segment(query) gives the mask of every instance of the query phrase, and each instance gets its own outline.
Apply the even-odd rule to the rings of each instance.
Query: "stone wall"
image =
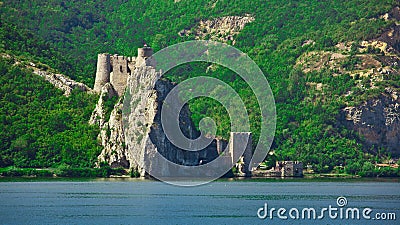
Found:
[[[130,76],[135,69],[142,66],[151,66],[155,67],[155,61],[147,60],[153,53],[153,49],[146,46],[142,48],[138,48],[138,57],[129,57],[117,55],[111,55],[107,53],[102,53],[98,55],[97,68],[95,81],[94,88],[94,92],[100,94],[102,88],[106,83],[110,83],[113,87],[118,96],[123,96],[127,83],[128,76]]]
[[[252,133],[250,132],[231,132],[230,136],[229,149],[229,153],[231,156],[232,164],[235,165],[239,160],[241,161],[238,166],[239,168],[239,173],[244,175],[247,176],[251,176],[251,169],[249,168],[251,159],[252,157]],[[243,154],[240,154],[240,151],[243,150],[244,148],[244,150]],[[244,158],[240,159],[242,155],[243,157]]]
[[[276,162],[276,170],[279,171],[280,171],[280,175],[283,177],[298,177],[303,176],[303,164],[302,162],[294,161],[280,161]]]
[[[131,70],[128,66],[128,63],[130,63],[130,58],[123,56],[115,55],[111,57],[111,67],[112,72],[110,72],[110,82],[113,86],[118,96],[122,96],[124,93],[126,87],[127,81],[128,76],[131,74]]]
[[[160,78],[161,74],[154,67],[156,62],[143,61],[152,54],[151,48],[139,48],[137,58],[130,58],[116,55],[100,54],[95,87],[97,92],[100,85],[100,98],[90,120],[90,124],[97,124],[101,130],[99,137],[103,149],[98,158],[99,162],[106,162],[113,167],[133,168],[145,176],[145,167],[147,171],[164,167],[157,159],[153,153],[157,152],[170,162],[185,166],[204,165],[216,159],[219,155],[233,166],[241,157],[244,163],[240,172],[247,176],[252,175],[249,166],[252,154],[251,133],[247,132],[232,132],[228,150],[224,152],[227,142],[223,140],[211,139],[209,145],[200,151],[189,151],[181,149],[170,142],[164,132],[161,122],[161,108],[166,97],[175,85],[167,79]],[[196,139],[201,134],[196,129],[191,119],[191,114],[186,104],[180,111],[179,125],[184,135],[191,139]],[[112,111],[110,118],[105,118],[104,100],[116,95],[121,97]],[[167,165],[163,171],[163,176],[186,176],[180,171],[169,171]],[[238,149],[245,149],[244,155],[235,155]],[[243,143],[248,143],[244,147]]]

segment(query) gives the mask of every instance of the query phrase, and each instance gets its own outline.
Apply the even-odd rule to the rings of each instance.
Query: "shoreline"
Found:
[[[222,178],[217,179],[211,182],[260,182],[264,183],[287,182],[354,182],[400,182],[400,177],[326,177],[306,176],[304,177],[244,177]],[[160,181],[153,179],[141,177],[139,178],[134,178],[127,176],[98,177],[42,177],[26,176],[12,177],[0,176],[0,183],[5,182],[105,182],[103,181],[112,182],[156,182],[163,183]]]
[[[6,168],[0,168],[0,182],[4,181],[23,180],[33,180],[31,181],[40,180],[48,181],[69,180],[95,180],[99,179],[120,180],[157,180],[147,176],[143,177],[139,177],[134,172],[136,171],[130,171],[126,169],[105,167],[99,168],[21,168],[10,167]],[[283,177],[279,176],[260,176],[256,173],[248,177],[235,174],[233,176],[229,176],[218,178],[217,181],[223,180],[244,181],[263,181],[267,182],[282,181],[306,181],[304,182],[319,180],[323,181],[358,180],[372,180],[376,181],[387,180],[400,182],[400,176],[362,176],[343,173],[319,173],[321,174],[307,172],[300,176],[287,176]],[[183,178],[186,179],[197,180],[194,178]]]

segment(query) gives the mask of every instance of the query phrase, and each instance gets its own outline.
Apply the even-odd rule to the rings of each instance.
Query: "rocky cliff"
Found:
[[[104,100],[115,95],[112,85],[108,83],[103,86],[98,103],[90,119],[90,123],[99,125],[101,132],[99,136],[101,143],[104,148],[98,158],[100,162],[104,161],[113,167],[119,167],[132,168],[138,170],[142,176],[145,174],[144,167],[146,162],[154,162],[148,159],[155,150],[170,161],[182,165],[198,165],[212,160],[217,157],[216,144],[215,140],[205,149],[194,152],[186,151],[178,148],[171,143],[164,133],[161,123],[161,108],[164,100],[167,95],[174,86],[169,80],[163,79],[158,80],[160,73],[150,66],[136,67],[134,72],[128,77],[127,94],[119,100],[112,111],[109,119],[105,118]],[[189,138],[195,138],[199,136],[199,132],[195,128],[190,116],[190,111],[186,105],[181,111],[179,124],[183,133]],[[151,168],[154,165],[146,165]],[[168,175],[168,170],[164,172]],[[127,116],[123,118],[122,114]]]
[[[325,70],[329,70],[333,76],[337,76],[350,75],[353,80],[355,80],[356,87],[349,91],[343,96],[337,96],[343,98],[349,97],[350,99],[359,97],[364,93],[368,93],[375,92],[375,94],[366,94],[361,103],[345,102],[347,106],[342,109],[338,123],[344,125],[349,129],[357,132],[362,139],[366,150],[373,150],[375,154],[378,149],[387,150],[392,156],[396,157],[400,156],[400,94],[399,84],[389,83],[391,77],[400,76],[399,68],[400,62],[399,44],[400,42],[400,7],[395,7],[389,12],[381,16],[381,19],[389,20],[393,21],[393,25],[376,38],[371,40],[365,40],[358,43],[352,42],[338,43],[329,51],[311,51],[304,54],[297,59],[297,66],[305,73],[319,72]],[[315,90],[323,96],[327,84],[308,82],[307,85]],[[354,61],[349,64],[351,57]]]
[[[235,43],[234,36],[238,34],[245,26],[248,23],[252,22],[256,19],[250,15],[246,15],[244,16],[229,16],[200,21],[198,25],[195,27],[194,32],[196,39],[206,39],[224,42],[232,41],[233,46]],[[188,36],[193,32],[189,29],[185,29],[177,33],[181,36]]]
[[[100,133],[98,137],[103,147],[102,153],[98,156],[98,162],[104,162],[108,163],[112,167],[120,167],[129,168],[130,166],[129,159],[131,158],[125,144],[125,139],[122,124],[122,104],[121,100],[115,104],[113,109],[110,114],[109,118],[106,118],[106,111],[104,103],[109,98],[117,95],[115,91],[110,83],[106,83],[102,88],[99,100],[94,111],[93,112],[89,122],[91,124],[97,124],[100,128]]]
[[[0,57],[5,58],[13,58],[15,61],[14,65],[19,65],[26,68],[33,70],[33,73],[42,77],[57,88],[63,91],[65,96],[69,96],[75,88],[85,92],[92,93],[92,89],[86,85],[82,83],[76,81],[63,74],[56,73],[49,71],[50,67],[46,65],[42,64],[38,65],[30,61],[19,59],[18,61],[14,56],[4,53],[0,53]]]
[[[216,146],[215,140],[207,148],[196,152],[186,151],[178,148],[169,141],[164,132],[161,122],[161,110],[165,98],[175,85],[168,80],[164,79],[157,80],[160,75],[153,67],[145,66],[137,69],[128,79],[128,93],[125,97],[124,107],[129,106],[123,110],[128,110],[127,115],[129,115],[124,122],[127,137],[126,142],[129,151],[132,155],[131,162],[131,167],[137,168],[143,175],[144,172],[143,167],[151,168],[159,166],[158,162],[154,161],[152,154],[156,151],[168,160],[177,164],[189,166],[207,162],[212,160],[217,157]],[[198,137],[199,133],[196,129],[191,119],[190,112],[186,105],[181,111],[179,121],[180,127],[184,135],[189,138],[194,139]],[[164,175],[172,174],[172,171],[165,171]]]
[[[400,98],[399,93],[390,88],[386,88],[385,92],[377,98],[369,100],[360,106],[344,108],[342,115],[343,115],[342,121],[347,128],[357,131],[361,136],[365,138],[365,143],[371,147],[387,149],[392,155],[396,157],[400,156]]]

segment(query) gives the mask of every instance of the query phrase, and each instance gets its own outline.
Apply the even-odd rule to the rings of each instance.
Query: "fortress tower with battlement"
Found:
[[[100,94],[107,89],[107,95],[123,97],[128,84],[128,77],[132,75],[138,76],[133,80],[137,81],[138,92],[131,96],[130,102],[135,102],[139,99],[143,104],[134,103],[139,109],[132,112],[132,121],[128,122],[135,128],[128,139],[122,131],[129,128],[124,128],[120,117],[115,116],[119,106],[114,108],[110,116],[108,123],[103,123],[101,118],[104,117],[104,112],[101,97],[91,117],[92,124],[98,123],[103,131],[105,128],[110,129],[112,135],[106,135],[100,134],[104,148],[98,159],[106,161],[112,166],[135,167],[140,169],[141,173],[144,172],[143,167],[145,160],[145,153],[155,149],[166,156],[172,161],[184,165],[205,165],[213,160],[217,157],[222,157],[224,164],[236,166],[239,176],[251,176],[253,168],[250,168],[250,164],[252,155],[252,132],[232,132],[229,143],[221,139],[213,140],[211,144],[200,153],[198,153],[188,156],[187,151],[178,148],[169,142],[161,127],[161,119],[159,118],[162,102],[175,85],[168,81],[159,82],[159,86],[149,87],[148,76],[158,76],[159,72],[155,71],[155,61],[151,58],[154,50],[145,45],[143,48],[139,48],[137,57],[129,57],[104,53],[98,55],[96,77],[94,87],[94,91]],[[184,127],[180,129],[185,129],[187,133],[194,137],[196,132],[193,128],[189,110],[185,109],[187,114],[178,120],[188,126]],[[148,88],[152,90],[157,90],[157,98],[154,99],[146,92]],[[155,114],[145,114],[141,111],[147,111],[148,103]],[[142,129],[142,124],[153,124],[150,130]],[[143,137],[149,138],[149,144],[143,145],[141,141]],[[141,130],[142,133],[136,134],[136,130]],[[155,100],[160,102],[153,102]]]
[[[107,53],[102,53],[98,55],[97,68],[95,82],[93,90],[97,93],[101,93],[101,89],[105,84],[110,83],[113,87],[118,96],[123,96],[127,83],[128,76],[138,67],[145,66],[150,66],[155,67],[155,62],[147,60],[153,53],[153,49],[145,45],[143,48],[138,48],[138,57],[130,57],[115,55],[111,55]]]

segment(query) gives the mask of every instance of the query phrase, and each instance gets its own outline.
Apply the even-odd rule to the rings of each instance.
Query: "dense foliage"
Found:
[[[307,51],[328,49],[338,42],[367,40],[375,37],[392,24],[381,19],[371,19],[387,12],[396,4],[397,0],[306,1],[255,0],[251,1],[206,0],[186,1],[161,1],[145,0],[139,1],[115,0],[93,1],[65,1],[61,0],[43,1],[22,0],[2,2],[0,8],[1,17],[0,48],[18,55],[34,58],[88,85],[93,86],[97,53],[103,52],[117,53],[123,55],[135,55],[137,47],[147,42],[157,50],[169,45],[194,38],[194,36],[180,37],[177,33],[183,29],[192,29],[199,21],[223,16],[252,14],[257,20],[248,24],[236,38],[235,46],[255,60],[266,76],[275,95],[278,119],[276,137],[272,147],[279,159],[301,160],[312,165],[317,172],[331,171],[335,166],[359,163],[379,161],[379,159],[366,155],[359,137],[337,123],[338,113],[347,101],[359,101],[370,95],[354,89],[355,81],[348,75],[332,76],[330,70],[305,74],[294,67],[297,58]],[[1,165],[46,166],[65,161],[77,165],[90,165],[99,148],[94,141],[96,130],[86,124],[94,102],[93,98],[77,92],[70,98],[66,98],[44,81],[34,77],[30,73],[11,66],[9,61],[1,61],[1,104],[2,132]],[[256,99],[249,87],[237,76],[230,71],[219,67],[205,74],[207,65],[201,63],[184,65],[169,72],[168,76],[171,80],[179,82],[187,78],[202,75],[217,77],[232,86],[244,100],[249,112],[254,139],[258,139],[259,113]],[[196,123],[205,116],[216,118],[219,136],[227,137],[229,130],[229,118],[220,104],[209,98],[201,98],[192,101],[190,105]],[[318,82],[324,84],[324,96],[307,86],[305,82]],[[350,90],[361,92],[358,99],[348,99],[341,96]],[[315,45],[302,46],[302,42],[309,39],[315,40]],[[395,85],[399,78],[388,79],[384,85]],[[350,67],[355,62],[348,62]]]
[[[19,167],[47,167],[65,164],[77,167],[93,167],[100,149],[96,139],[99,130],[94,126],[90,126],[87,121],[92,111],[96,96],[90,96],[77,90],[69,97],[65,97],[62,92],[54,87],[42,78],[18,67],[13,65],[13,59],[0,59],[0,134],[1,138],[0,155],[0,167],[13,165]]]

